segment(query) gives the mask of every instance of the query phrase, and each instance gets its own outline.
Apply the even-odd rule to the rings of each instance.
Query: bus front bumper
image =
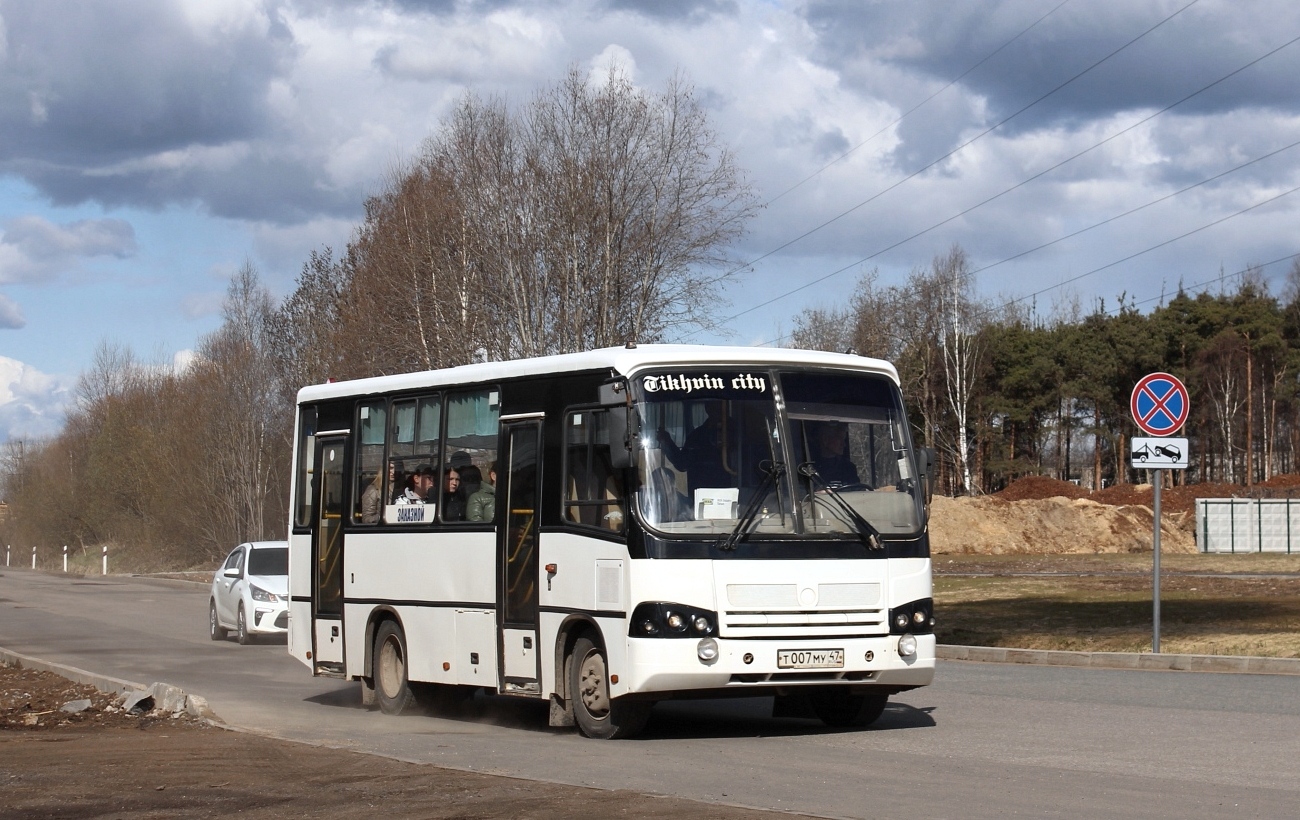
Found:
[[[899,654],[900,635],[878,637],[783,640],[716,639],[717,657],[709,662],[700,658],[699,639],[628,639],[628,670],[615,695],[681,691],[728,690],[739,695],[742,690],[837,685],[887,688],[901,690],[930,684],[935,673],[935,636],[917,634],[915,654],[905,657]]]

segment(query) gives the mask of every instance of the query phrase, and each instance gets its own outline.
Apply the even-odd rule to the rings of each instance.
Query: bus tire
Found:
[[[214,641],[222,641],[226,639],[228,631],[220,625],[214,600],[210,600],[210,610],[209,614],[210,628],[210,639]]]
[[[383,714],[397,715],[407,711],[415,701],[414,693],[410,684],[407,671],[407,655],[404,636],[400,626],[388,619],[380,625],[375,635],[372,666],[376,700]]]
[[[887,703],[888,695],[879,693],[861,694],[852,693],[842,688],[831,688],[810,693],[809,698],[814,714],[827,726],[838,728],[869,725],[880,717]]]
[[[595,739],[622,739],[634,736],[642,730],[648,720],[653,703],[613,699],[609,695],[607,658],[603,648],[585,636],[576,639],[569,666],[569,692],[576,724],[582,735]]]

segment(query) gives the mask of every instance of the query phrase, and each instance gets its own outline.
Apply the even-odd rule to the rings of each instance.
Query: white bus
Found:
[[[655,702],[678,697],[774,696],[776,714],[813,716],[831,725],[866,724],[881,715],[889,695],[932,682],[935,656],[927,517],[930,457],[913,446],[895,369],[886,362],[856,356],[783,349],[631,344],[620,348],[303,387],[298,395],[290,552],[290,652],[317,675],[362,681],[363,700],[392,715],[439,693],[474,690],[549,701],[551,726],[572,726],[591,738],[629,737],[642,729]]]

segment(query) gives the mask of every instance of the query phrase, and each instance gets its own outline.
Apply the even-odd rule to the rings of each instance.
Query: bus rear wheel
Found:
[[[375,634],[372,667],[376,699],[383,714],[395,715],[402,714],[415,702],[414,694],[407,675],[406,650],[404,636],[400,627],[394,621],[384,621]]]
[[[874,722],[882,715],[888,700],[888,695],[879,693],[857,694],[836,688],[810,693],[809,699],[814,713],[825,725],[838,728],[854,726],[867,726]]]
[[[576,726],[584,736],[595,739],[619,739],[631,737],[639,733],[648,721],[652,703],[611,698],[609,693],[608,666],[604,649],[585,636],[575,642],[569,665],[569,690]]]

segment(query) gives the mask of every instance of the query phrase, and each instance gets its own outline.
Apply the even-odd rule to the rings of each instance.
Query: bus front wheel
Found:
[[[414,695],[407,674],[406,650],[404,636],[400,627],[394,621],[383,621],[375,635],[372,669],[376,699],[383,714],[398,715],[407,710],[414,701]]]
[[[632,737],[641,731],[647,723],[653,703],[611,698],[609,692],[608,667],[605,650],[588,638],[582,636],[575,643],[569,666],[569,693],[573,706],[574,719],[580,732],[587,737],[597,739],[618,739]]]

